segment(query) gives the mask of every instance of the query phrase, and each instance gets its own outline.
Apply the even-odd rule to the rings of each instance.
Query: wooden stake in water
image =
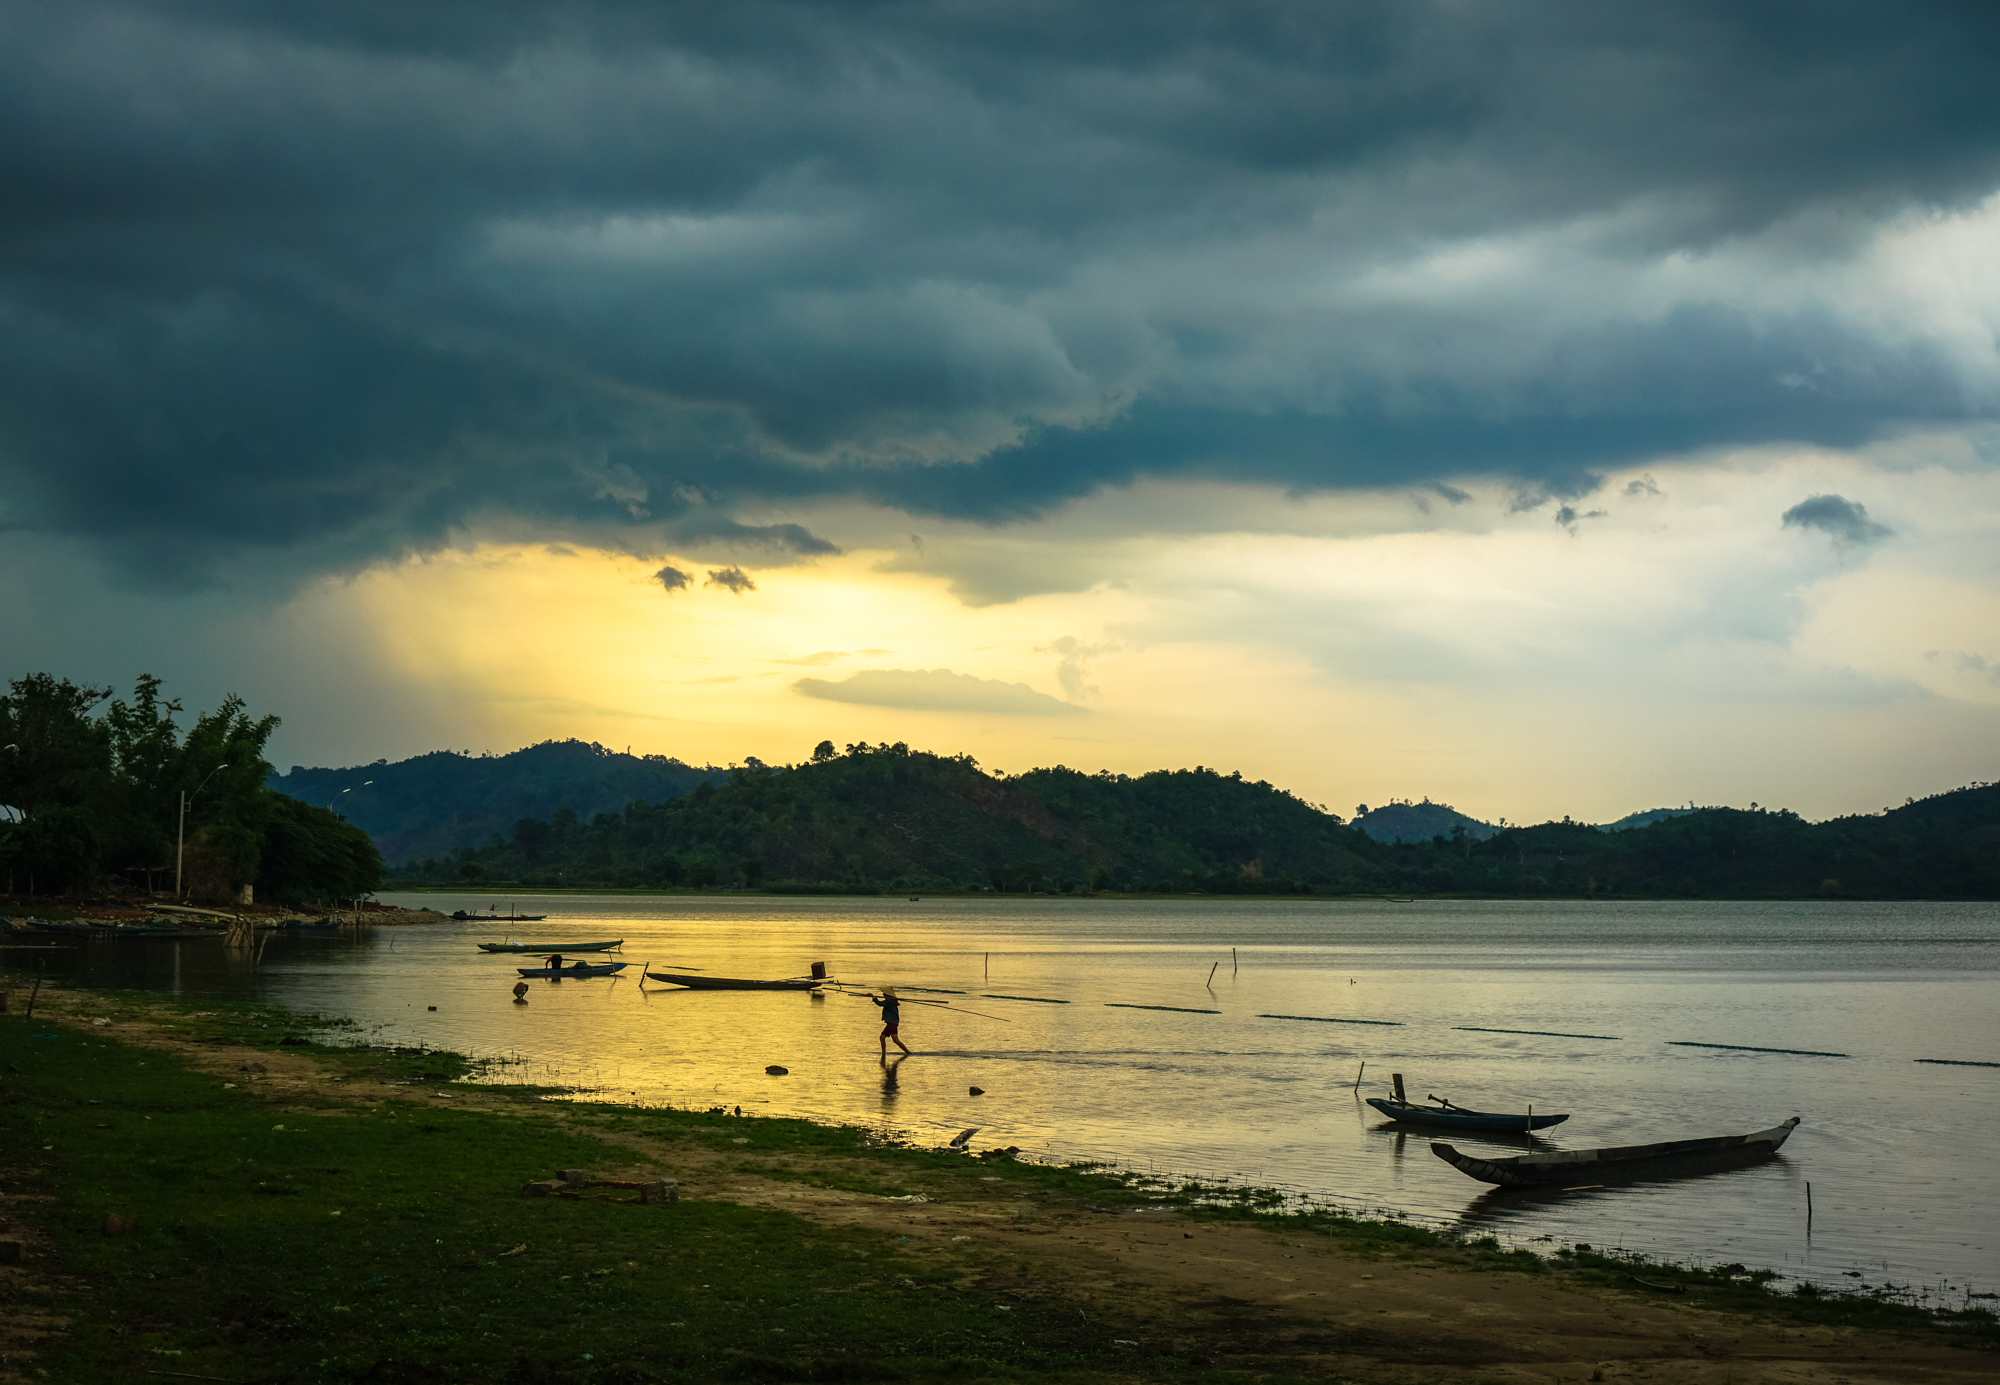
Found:
[[[1208,978],[1206,984],[1212,988],[1212,983],[1214,975],[1219,966],[1219,961],[1213,964]]]
[[[1237,949],[1232,946],[1232,976],[1237,975],[1238,971]]]
[[[984,974],[987,979],[990,979],[990,952],[985,953],[985,961]]]
[[[1525,1129],[1529,1132],[1533,1132],[1533,1111],[1532,1102],[1529,1102],[1527,1110],[1527,1117]]]
[[[1807,1218],[1806,1229],[1809,1237],[1811,1233],[1813,1214],[1813,1209],[1811,1185],[1808,1180],[1805,1185],[1807,1212]]]
[[[1354,1081],[1353,1088],[1357,1093],[1362,1079],[1362,1075],[1365,1071],[1365,1060],[1363,1060],[1357,1070],[1357,1075]]]

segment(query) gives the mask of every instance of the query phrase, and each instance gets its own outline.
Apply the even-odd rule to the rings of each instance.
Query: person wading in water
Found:
[[[880,1036],[881,1051],[886,1058],[887,1045],[892,1039],[905,1055],[912,1053],[899,1037],[900,1011],[899,1001],[893,988],[883,987],[880,997],[870,996],[871,1000],[881,1009],[884,1023]]]

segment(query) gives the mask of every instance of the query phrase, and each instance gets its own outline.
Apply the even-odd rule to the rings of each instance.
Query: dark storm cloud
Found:
[[[1866,507],[1836,494],[1813,495],[1783,513],[1783,526],[1817,530],[1833,537],[1837,544],[1863,545],[1891,536],[1894,530],[1869,518]]]
[[[675,5],[79,0],[0,15],[0,523],[84,536],[151,581],[197,580],[225,556],[262,548],[308,569],[431,544],[486,519],[645,550],[834,551],[801,526],[739,521],[743,509],[852,496],[916,512],[1007,521],[1143,475],[1230,476],[1306,489],[1506,474],[1539,499],[1573,499],[1599,469],[1686,447],[1792,439],[1851,444],[1890,422],[1963,417],[1967,395],[1949,359],[1923,344],[1885,344],[1825,305],[1760,313],[1707,294],[1675,312],[1572,312],[1524,345],[1518,311],[1477,301],[1295,306],[1326,275],[1357,283],[1430,247],[1603,219],[1588,253],[1613,267],[1802,232],[1800,257],[1837,260],[1900,207],[1964,207],[2000,184],[2000,85],[1989,80],[2000,15],[1991,5],[1491,3],[739,3]]]

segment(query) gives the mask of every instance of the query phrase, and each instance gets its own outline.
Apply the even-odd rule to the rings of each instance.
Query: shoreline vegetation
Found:
[[[0,1381],[86,1381],[149,1375],[247,1382],[856,1380],[1263,1381],[1968,1381],[1992,1378],[2000,1324],[1982,1304],[1929,1302],[1906,1290],[1829,1293],[1743,1266],[1686,1267],[1586,1245],[1531,1251],[1283,1200],[1257,1188],[1167,1182],[1101,1166],[1028,1164],[1002,1150],[922,1148],[868,1129],[741,1113],[603,1104],[571,1089],[506,1085],[504,1069],[455,1054],[371,1043],[348,1021],[264,1005],[43,985],[31,1019],[18,973],[0,1023],[0,1263],[0,1355]],[[597,1185],[535,1198],[522,1189],[568,1168]],[[674,1178],[679,1201],[649,1204],[617,1187]]]

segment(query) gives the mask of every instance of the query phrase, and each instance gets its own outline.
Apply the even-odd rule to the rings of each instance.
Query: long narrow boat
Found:
[[[810,990],[824,984],[823,980],[811,977],[768,981],[654,972],[645,972],[647,979],[694,989],[721,990],[768,990],[799,991]]]
[[[309,921],[294,918],[285,920],[275,926],[280,931],[310,935],[338,935],[344,926],[337,920]]]
[[[1443,1127],[1497,1131],[1524,1131],[1545,1129],[1570,1119],[1568,1113],[1538,1115],[1478,1112],[1455,1107],[1446,1102],[1441,1107],[1425,1107],[1388,1098],[1368,1098],[1366,1103],[1394,1121]]]
[[[533,968],[517,968],[522,977],[544,977],[577,978],[612,975],[632,964],[622,962],[594,964],[579,962],[557,969],[547,967]]]
[[[1770,1129],[1749,1134],[1663,1142],[1653,1144],[1568,1151],[1556,1151],[1493,1159],[1464,1154],[1448,1143],[1432,1143],[1431,1150],[1438,1157],[1474,1179],[1501,1186],[1524,1187],[1588,1183],[1606,1178],[1632,1178],[1704,1171],[1750,1161],[1774,1153],[1801,1122],[1796,1116]]]
[[[476,944],[479,950],[489,953],[528,953],[545,955],[612,951],[622,947],[623,939],[580,943],[572,942],[537,944],[518,942],[490,942]]]

